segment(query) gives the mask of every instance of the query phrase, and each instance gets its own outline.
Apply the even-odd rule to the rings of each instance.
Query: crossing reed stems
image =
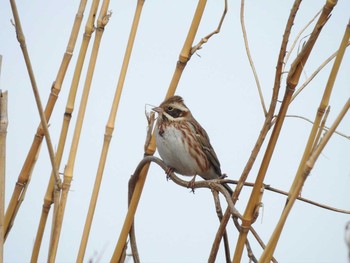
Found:
[[[47,119],[43,110],[43,109],[35,78],[33,70],[31,64],[28,51],[26,45],[25,39],[22,28],[16,4],[14,0],[10,0],[12,12],[14,17],[17,39],[20,44],[26,65],[35,99],[40,117],[41,123],[40,125],[42,129],[45,136],[46,142],[48,149],[53,172],[54,170],[55,183],[59,189],[61,186],[61,180],[58,173],[58,168],[55,161],[55,157],[50,135],[48,128]],[[22,202],[17,202],[20,198],[16,200],[11,198],[12,204],[10,201],[11,208],[9,216],[5,216],[5,225],[6,229],[5,238],[7,237],[10,228],[13,222],[12,216],[15,215],[15,211],[18,211],[17,204],[20,204]],[[14,193],[23,193],[23,189],[24,183],[15,185],[20,187],[19,191],[15,191]],[[28,173],[25,178],[25,182],[29,181],[28,180]],[[28,171],[33,170],[30,165]],[[34,158],[37,154],[35,151]]]
[[[319,106],[315,118],[313,126],[310,132],[309,138],[307,143],[293,183],[290,189],[286,205],[284,209],[277,225],[261,257],[262,262],[267,262],[274,252],[285,223],[291,209],[296,199],[300,193],[306,179],[318,157],[340,122],[346,113],[350,106],[350,100],[349,98],[336,120],[327,132],[319,144],[315,147],[315,140],[317,137],[318,130],[321,129],[320,124],[323,117],[328,106],[334,83],[344,55],[347,44],[350,38],[350,20],[346,28],[340,47],[335,60]]]
[[[0,89],[0,262],[4,262],[3,261],[4,252],[3,254],[4,240],[4,218],[5,196],[5,187],[6,165],[6,142],[8,122],[8,115],[7,111],[8,99],[8,95],[7,91],[3,92]],[[1,61],[2,57],[0,55],[0,73],[1,71]]]
[[[78,148],[80,136],[84,119],[86,109],[93,76],[94,69],[95,67],[99,49],[105,26],[106,26],[109,20],[109,15],[107,13],[109,2],[110,1],[106,0],[102,4],[99,16],[97,21],[97,25],[95,37],[87,74],[85,82],[81,100],[71,146],[67,164],[64,170],[64,180],[62,186],[62,192],[59,206],[56,217],[55,224],[53,230],[51,234],[51,239],[48,260],[48,262],[55,262],[57,251],[62,225],[68,194],[73,176],[74,165]]]
[[[291,98],[297,84],[298,84],[302,70],[305,65],[313,47],[323,27],[327,21],[332,10],[336,3],[334,2],[327,1],[309,39],[291,66],[287,79],[287,84],[284,97],[269,141],[261,165],[249,200],[244,213],[242,223],[242,230],[239,235],[235,252],[233,259],[233,262],[240,262],[244,246],[250,226],[254,222],[254,217],[260,197],[260,192],[263,186],[263,182],[279,136]]]
[[[82,236],[78,254],[76,262],[83,262],[85,253],[90,231],[93,218],[98,197],[104,169],[108,153],[109,146],[111,141],[114,129],[116,117],[121,96],[128,67],[138,27],[143,5],[145,0],[138,0],[130,33],[129,38],[124,56],[123,62],[116,89],[113,102],[111,108],[109,118],[106,125],[104,138],[103,145],[101,152],[100,159],[96,176],[92,194]]]
[[[204,9],[206,4],[206,0],[199,0],[197,6],[191,25],[182,49],[179,56],[179,59],[176,65],[175,71],[170,84],[167,92],[166,97],[167,98],[175,94],[175,91],[183,71],[187,63],[191,56],[191,51],[194,39],[199,26]],[[138,179],[136,183],[134,192],[130,202],[127,214],[125,218],[123,226],[119,236],[117,244],[111,259],[111,262],[119,262],[121,258],[126,245],[126,240],[129,232],[133,223],[134,217],[147,175],[150,164],[151,163],[147,163],[142,169],[139,175]],[[153,133],[149,144],[145,152],[145,156],[153,155],[156,149],[155,134]]]
[[[19,175],[12,195],[8,206],[6,211],[5,220],[5,239],[8,234],[12,226],[15,219],[16,214],[20,207],[21,203],[23,203],[18,200],[23,200],[24,196],[24,189],[28,187],[29,178],[31,175],[31,171],[33,171],[40,147],[44,135],[44,131],[42,126],[40,123],[38,127],[31,146],[21,170]],[[82,13],[77,13],[74,24],[66,51],[63,56],[61,64],[55,80],[51,88],[51,90],[47,104],[46,103],[45,114],[46,120],[49,121],[59,94],[70,60],[72,56],[82,18]],[[79,8],[79,10],[85,1],[86,4],[86,0],[83,0]]]
[[[79,54],[68,98],[67,106],[70,110],[65,112],[58,145],[56,152],[56,161],[58,166],[60,166],[61,161],[67,134],[75,99],[75,96],[77,89],[88,44],[94,29],[93,25],[94,21],[89,18],[91,17],[95,17],[96,10],[99,3],[96,3],[95,11],[91,11],[89,15],[88,21],[91,25],[85,27],[85,32],[83,38],[83,42]],[[54,201],[53,199],[59,200],[60,194],[54,186],[53,174],[51,174],[44,199],[40,220],[31,257],[31,262],[37,262],[38,258],[43,235],[51,206]],[[81,24],[87,1],[85,0],[81,0],[72,29],[66,53],[67,53],[74,49],[74,42],[81,26]],[[54,212],[53,219],[53,225],[56,216]],[[93,6],[90,10],[94,10]],[[56,200],[55,204],[59,204]],[[55,207],[57,212],[57,205]]]

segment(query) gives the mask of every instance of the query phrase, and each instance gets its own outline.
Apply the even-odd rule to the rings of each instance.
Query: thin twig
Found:
[[[312,124],[314,124],[312,123],[314,122],[309,119],[305,117],[297,115],[293,115],[289,114],[290,115],[286,115],[286,117],[293,118],[298,118],[306,121]],[[350,135],[347,135],[338,131],[336,131],[334,132],[340,136],[344,137],[346,139],[350,140]],[[323,129],[324,130],[326,131],[330,129],[329,128],[328,126],[324,126]]]
[[[191,48],[190,54],[192,55],[200,49],[201,49],[203,44],[207,43],[210,38],[214,35],[219,33],[221,29],[223,22],[227,13],[228,7],[228,5],[227,0],[225,0],[224,3],[224,9],[220,20],[217,28],[212,32],[200,40],[200,42]]]
[[[241,25],[244,41],[246,53],[252,70],[257,87],[260,99],[261,104],[263,109],[264,115],[265,116],[267,115],[267,111],[263,95],[261,88],[260,82],[255,67],[250,51],[246,30],[244,18],[244,5],[245,1],[243,0],[241,0],[241,4],[240,19]]]
[[[295,39],[292,44],[290,48],[287,53],[286,57],[285,57],[283,70],[283,72],[286,65],[287,64],[290,57],[299,39],[302,34],[311,24],[319,15],[322,11],[322,9],[320,9],[312,19],[302,28],[295,38]]]

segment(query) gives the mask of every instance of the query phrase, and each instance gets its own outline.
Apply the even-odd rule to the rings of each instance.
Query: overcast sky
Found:
[[[127,209],[127,182],[143,155],[143,147],[147,124],[144,113],[145,104],[159,105],[164,98],[195,9],[197,1],[146,1],[144,6],[117,117],[85,259],[108,263],[114,250]],[[239,1],[229,1],[229,10],[220,34],[213,37],[188,63],[176,92],[182,96],[196,118],[208,132],[224,172],[232,179],[238,179],[247,161],[263,123],[264,117],[253,76],[246,57],[239,20]],[[104,131],[112,101],[137,1],[111,1],[110,8],[113,12],[102,39],[82,132],[57,255],[57,262],[75,262],[102,146]],[[141,262],[206,262],[218,225],[211,191],[199,188],[195,194],[166,180],[164,171],[152,164],[136,216],[136,230]],[[7,153],[6,206],[9,201],[18,176],[40,121],[25,65],[13,26],[11,25],[12,13],[8,2],[2,1],[0,5],[0,52],[3,56],[0,88],[9,92],[9,119]],[[45,105],[67,44],[79,1],[42,1],[32,0],[17,3],[28,48],[42,101]],[[344,227],[350,216],[332,212],[297,201],[283,230],[275,255],[278,262],[347,262],[348,251],[344,242]],[[246,24],[252,53],[267,105],[270,100],[280,43],[292,1],[246,1]],[[335,134],[320,157],[302,191],[302,196],[337,208],[350,209],[350,170],[349,163],[350,141]],[[5,262],[29,262],[45,193],[51,169],[46,146],[44,142],[24,201],[5,245]],[[310,123],[297,118],[287,118],[264,182],[276,188],[288,191],[297,169],[311,127]],[[349,18],[350,2],[339,1],[318,40],[301,77],[301,83],[331,54],[338,48]],[[313,119],[331,68],[330,63],[291,105],[288,113]],[[71,63],[50,122],[50,130],[54,146],[57,147],[67,97],[90,5],[89,0]],[[285,204],[285,197],[266,191],[263,199],[264,209],[254,226],[266,244]],[[331,108],[328,125],[332,123],[350,94],[350,55],[346,52],[330,102]],[[195,42],[215,29],[221,15],[224,1],[208,1]],[[292,31],[292,39],[323,5],[326,1],[303,1]],[[78,95],[60,171],[62,173],[67,160],[86,70],[85,65],[79,88]],[[39,259],[46,263],[49,240],[50,217],[45,233]],[[243,213],[251,189],[243,189],[237,208]],[[233,251],[238,234],[230,221],[228,231]],[[254,181],[267,140],[248,179]],[[349,113],[338,130],[350,136]],[[249,235],[255,256],[260,257],[261,250]],[[217,262],[224,262],[224,254],[221,248]],[[279,98],[283,98],[285,80]],[[91,53],[92,39],[87,59]],[[307,37],[311,29],[302,35]],[[248,261],[244,251],[244,262]]]

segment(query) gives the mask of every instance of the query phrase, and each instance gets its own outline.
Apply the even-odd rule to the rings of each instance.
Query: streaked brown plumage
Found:
[[[165,164],[178,173],[182,175],[192,176],[199,175],[206,180],[222,178],[220,163],[214,150],[211,144],[207,133],[195,119],[180,96],[173,96],[161,103],[160,106],[153,109],[159,114],[156,126],[156,138],[158,151]],[[232,190],[228,185],[224,185],[227,189],[232,195]]]

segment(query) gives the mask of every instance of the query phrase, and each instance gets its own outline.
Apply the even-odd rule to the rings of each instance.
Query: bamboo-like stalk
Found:
[[[5,186],[6,164],[6,139],[8,122],[7,109],[8,96],[7,91],[3,92],[0,89],[0,262],[3,262],[3,258],[4,232],[4,218],[5,196]],[[1,71],[1,61],[2,57],[0,55],[0,73]]]
[[[295,0],[291,9],[290,14],[287,21],[282,40],[280,50],[277,61],[273,90],[270,105],[263,125],[258,138],[253,149],[251,154],[243,171],[240,177],[232,197],[234,204],[236,203],[242,190],[246,180],[252,168],[258,154],[262,146],[267,134],[270,129],[276,106],[278,96],[281,84],[281,80],[283,64],[283,61],[285,57],[292,26],[293,26],[295,17],[301,3],[301,0]],[[230,214],[227,208],[224,214],[224,216],[217,231],[215,240],[220,240],[223,235],[225,229],[229,219],[230,219]],[[212,259],[213,260],[209,262],[214,262],[217,253],[219,248],[219,242],[214,242],[211,251]]]
[[[206,0],[199,0],[197,6],[191,25],[184,44],[179,56],[175,71],[167,92],[166,97],[174,95],[177,86],[183,71],[187,63],[191,56],[191,50],[194,39],[199,26],[200,21],[206,4]],[[121,230],[117,244],[111,259],[111,262],[119,262],[121,258],[126,244],[126,240],[129,232],[133,223],[134,217],[147,175],[150,164],[148,162],[141,171],[136,184],[134,192],[129,205],[128,211],[125,218],[123,226]],[[145,152],[145,155],[153,155],[156,149],[155,135],[153,132],[151,140]]]
[[[36,159],[43,139],[44,133],[43,128],[40,123],[31,146],[21,170],[16,184],[7,209],[5,217],[5,238],[6,238],[12,226],[15,219],[16,214],[19,209],[22,202],[19,202],[19,200],[23,200],[22,194],[25,193],[24,188],[28,187],[28,183],[31,172],[34,168]],[[48,101],[46,105],[45,112],[45,117],[47,121],[49,121],[59,94],[67,69],[71,59],[76,41],[82,18],[82,13],[78,12],[74,24],[68,45],[66,51],[63,56],[61,64],[55,80],[52,86]],[[81,1],[85,4],[86,0]],[[82,5],[81,3],[79,9],[80,9]]]
[[[83,262],[89,235],[94,214],[104,170],[109,148],[110,142],[111,141],[114,129],[116,117],[121,96],[128,67],[138,27],[143,5],[145,0],[138,0],[130,33],[129,38],[124,56],[123,62],[112,105],[110,112],[109,118],[107,122],[105,130],[103,146],[101,152],[100,159],[96,176],[88,212],[85,223],[78,254],[76,262]]]
[[[84,61],[89,41],[94,30],[94,19],[98,5],[99,0],[94,0],[92,5],[85,29],[85,31],[77,62],[74,73],[73,79],[71,85],[65,112],[58,145],[55,158],[58,166],[60,166],[65,143],[72,111],[74,107],[74,103]],[[59,199],[59,194],[54,188],[54,183],[53,174],[51,174],[44,200],[39,224],[30,262],[37,262],[40,249],[41,243],[47,220],[48,214],[54,199]],[[72,29],[66,53],[74,47],[72,42],[79,31],[81,24],[87,1],[88,0],[81,0]],[[56,217],[55,213],[53,216],[53,222]]]
[[[321,120],[328,105],[336,77],[344,55],[347,43],[350,38],[350,20],[349,20],[342,40],[327,83],[325,90],[318,109],[316,113],[315,120],[299,166],[294,180],[289,192],[288,200],[277,225],[261,257],[262,262],[266,262],[272,255],[277,245],[281,233],[290,211],[296,199],[300,193],[305,181],[320,153],[334,132],[338,125],[350,106],[350,98],[347,102],[335,122],[330,128],[320,143],[312,153],[314,143]]]
[[[305,65],[313,47],[324,25],[327,21],[330,13],[336,3],[335,2],[327,1],[309,39],[296,59],[291,66],[291,68],[287,78],[287,86],[280,110],[266,150],[252,192],[243,216],[242,225],[242,230],[239,235],[235,252],[233,259],[233,262],[240,262],[244,246],[249,229],[254,220],[254,212],[256,211],[260,196],[260,192],[262,188],[264,179],[278,139],[292,95],[299,80],[302,70]]]
[[[26,45],[25,39],[21,25],[16,3],[14,0],[10,0],[12,10],[15,22],[15,26],[17,35],[18,42],[20,43],[21,48],[27,68],[31,83],[40,118],[41,122],[41,126],[43,130],[45,136],[46,142],[48,149],[53,172],[54,170],[55,183],[59,189],[61,186],[61,180],[58,173],[58,168],[56,164],[55,159],[54,152],[48,127],[47,121],[42,105],[36,82],[30,60],[28,51]],[[8,231],[5,235],[7,236]]]
[[[97,25],[93,48],[92,51],[89,64],[80,105],[76,124],[74,132],[68,160],[67,164],[64,171],[64,180],[62,186],[62,191],[61,198],[53,230],[51,234],[51,239],[49,251],[48,262],[55,262],[57,251],[61,230],[68,194],[73,176],[73,171],[81,132],[84,118],[89,95],[93,74],[96,63],[98,53],[105,26],[106,26],[109,20],[109,14],[107,14],[109,4],[109,0],[105,0],[102,5],[99,16],[97,21]]]
[[[182,49],[179,56],[179,60],[177,62],[175,70],[170,84],[166,95],[166,98],[168,98],[175,94],[175,91],[181,77],[183,71],[187,63],[191,57],[191,51],[194,39],[196,35],[206,4],[207,0],[199,0],[198,3],[191,25]]]

